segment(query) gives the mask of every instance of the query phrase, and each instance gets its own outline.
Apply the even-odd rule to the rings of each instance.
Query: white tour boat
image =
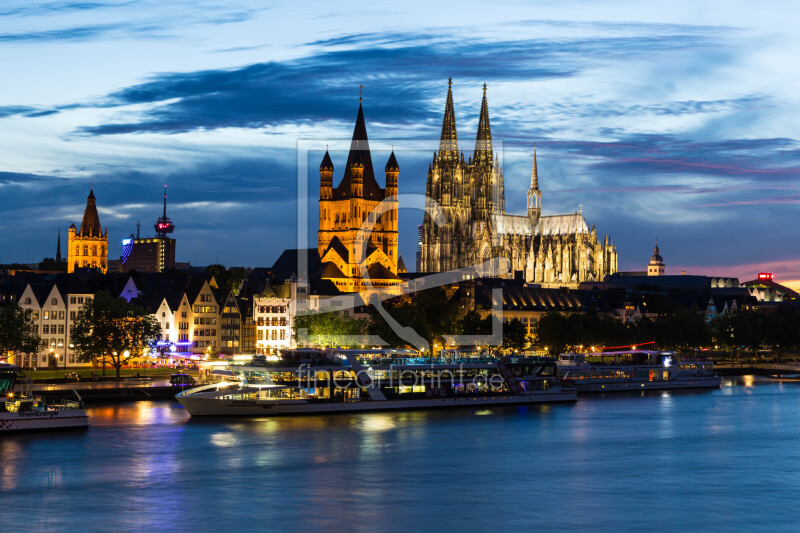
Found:
[[[710,360],[690,359],[679,359],[674,352],[636,350],[626,351],[590,353],[569,353],[560,355],[558,363],[559,373],[562,380],[574,384],[578,393],[703,388],[718,388],[721,383],[721,377],[714,374],[713,364]]]
[[[32,396],[29,391],[15,397],[13,389],[18,373],[17,367],[5,364],[0,366],[0,426],[0,433],[26,431],[89,428],[89,419],[80,401],[64,401],[49,403],[43,398]]]
[[[572,402],[576,400],[576,388],[557,379],[555,359],[522,357],[453,359],[419,357],[416,352],[405,350],[288,350],[272,360],[256,360],[245,365],[230,364],[225,371],[217,370],[210,373],[223,380],[178,393],[176,398],[192,416],[267,416],[458,407],[474,407],[555,402]]]

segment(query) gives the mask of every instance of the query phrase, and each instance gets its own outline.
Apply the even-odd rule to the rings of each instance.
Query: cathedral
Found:
[[[503,173],[493,150],[485,83],[474,152],[469,158],[459,149],[452,93],[452,79],[449,79],[439,150],[434,153],[428,172],[426,190],[428,208],[439,204],[444,214],[446,223],[437,226],[427,212],[423,220],[419,271],[433,273],[475,266],[495,257],[507,258],[510,271],[505,276],[519,278],[546,287],[577,287],[580,282],[600,280],[617,271],[617,249],[608,236],[601,241],[594,226],[589,227],[581,212],[543,216],[535,147],[530,185],[527,195],[527,214],[514,216],[505,212]]]
[[[340,292],[358,292],[367,289],[366,277],[372,287],[383,289],[398,285],[401,281],[397,274],[406,272],[398,252],[398,213],[397,202],[399,167],[393,150],[385,166],[385,188],[381,188],[375,178],[362,105],[360,101],[349,153],[339,186],[333,187],[334,165],[327,150],[320,166],[320,183],[318,251],[322,265],[321,278],[332,281]],[[374,212],[375,208],[386,200],[383,212]],[[361,231],[362,227],[371,227],[371,231]]]

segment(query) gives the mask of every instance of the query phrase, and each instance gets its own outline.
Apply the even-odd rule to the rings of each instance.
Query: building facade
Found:
[[[89,194],[82,222],[79,229],[74,224],[70,225],[68,232],[67,269],[68,273],[74,272],[76,268],[95,268],[107,273],[107,248],[108,240],[107,229],[103,232],[100,223],[92,187]]]
[[[360,102],[348,157],[341,182],[334,188],[333,184],[334,166],[327,150],[320,165],[320,185],[318,251],[322,264],[321,278],[332,281],[341,292],[357,292],[368,288],[365,277],[373,288],[387,287],[399,284],[398,269],[398,214],[397,203],[399,167],[393,151],[385,165],[386,187],[381,189],[375,178],[362,106]],[[371,228],[362,232],[362,226]]]
[[[491,270],[490,275],[521,278],[544,287],[575,287],[583,281],[600,280],[617,270],[617,248],[607,235],[602,241],[593,225],[590,229],[581,212],[557,215],[543,215],[535,148],[530,185],[527,195],[527,213],[523,215],[506,214],[503,173],[493,149],[485,83],[474,152],[468,159],[459,147],[452,93],[452,79],[448,86],[439,150],[435,152],[429,168],[426,187],[427,209],[423,222],[420,267],[422,272],[442,272],[479,265],[493,258],[504,258],[507,262],[507,273]],[[437,225],[429,213],[439,205],[444,215],[445,223]]]

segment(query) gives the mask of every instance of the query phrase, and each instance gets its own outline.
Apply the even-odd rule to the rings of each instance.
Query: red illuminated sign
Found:
[[[758,279],[761,280],[773,280],[774,276],[772,273],[771,273],[762,272],[758,274]]]

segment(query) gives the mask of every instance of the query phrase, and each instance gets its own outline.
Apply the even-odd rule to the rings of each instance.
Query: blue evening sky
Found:
[[[707,273],[752,279],[760,269],[774,271],[780,281],[800,280],[798,217],[800,161],[800,69],[800,4],[795,2],[657,1],[342,2],[261,2],[229,0],[143,0],[51,1],[5,0],[0,6],[0,262],[35,261],[54,254],[57,228],[79,223],[92,180],[103,224],[109,228],[111,258],[119,256],[119,240],[133,233],[139,219],[147,236],[160,212],[160,188],[167,183],[180,261],[258,266],[272,264],[283,248],[297,247],[298,144],[322,147],[350,137],[361,83],[367,127],[376,147],[397,146],[401,193],[423,193],[430,148],[416,141],[439,137],[448,76],[452,76],[461,148],[472,150],[483,82],[487,83],[493,135],[503,143],[507,211],[524,213],[533,142],[537,142],[544,214],[582,210],[590,223],[617,242],[621,269],[643,270],[657,235],[669,273]],[[401,210],[401,253],[412,270],[420,212]],[[315,217],[320,151],[308,155],[310,214]],[[346,154],[332,152],[339,180]],[[374,168],[382,170],[388,152],[375,152]],[[310,221],[311,245],[315,245],[316,221]]]

